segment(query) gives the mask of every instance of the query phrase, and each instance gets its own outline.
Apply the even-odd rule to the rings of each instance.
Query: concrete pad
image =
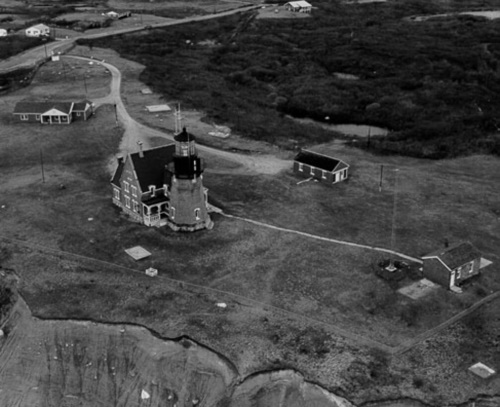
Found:
[[[140,246],[136,246],[125,250],[125,252],[135,260],[140,260],[148,257],[152,254]]]
[[[403,287],[397,291],[406,296],[415,300],[420,298],[426,295],[432,291],[438,286],[434,283],[426,279],[422,279],[410,285]]]
[[[171,109],[168,105],[164,104],[162,105],[156,105],[146,106],[146,109],[151,113],[160,112],[164,112],[171,111]]]
[[[479,362],[468,368],[470,369],[467,369],[476,375],[484,379],[488,378],[496,373],[493,369],[487,366],[480,362]]]

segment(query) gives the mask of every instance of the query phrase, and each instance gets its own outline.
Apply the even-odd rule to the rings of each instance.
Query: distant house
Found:
[[[460,291],[457,287],[466,280],[474,276],[479,274],[481,255],[479,251],[469,242],[462,242],[434,251],[422,257],[423,263],[423,273],[424,277],[443,286],[453,291]]]
[[[302,150],[294,159],[293,170],[295,173],[305,178],[314,178],[322,182],[333,184],[347,179],[349,165],[343,161],[326,155],[306,150]]]
[[[12,114],[21,122],[35,122],[45,124],[69,124],[74,120],[82,119],[87,120],[93,112],[92,109],[92,103],[86,100],[81,102],[21,102],[17,103]]]
[[[0,37],[6,37],[8,35],[8,31],[5,29],[0,28]]]
[[[132,16],[132,13],[129,11],[120,13],[119,12],[118,19],[122,19],[127,18]]]
[[[294,12],[309,13],[311,13],[312,7],[312,5],[306,1],[301,0],[303,1],[295,1],[289,2],[284,5],[286,10]]]
[[[119,15],[119,13],[113,11],[109,11],[111,12],[103,13],[103,15],[109,18],[118,19]]]
[[[30,37],[34,37],[49,36],[50,34],[50,28],[47,26],[43,24],[40,24],[33,26],[26,29],[25,32],[26,36]]]

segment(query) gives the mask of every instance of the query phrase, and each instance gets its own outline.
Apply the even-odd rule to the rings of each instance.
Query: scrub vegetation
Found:
[[[140,79],[157,91],[207,112],[212,119],[231,125],[235,131],[249,137],[282,145],[309,144],[325,141],[325,132],[297,130],[295,122],[287,116],[306,117],[332,123],[361,123],[390,128],[392,132],[388,137],[373,140],[368,147],[381,153],[392,153],[429,158],[442,158],[475,153],[500,153],[496,114],[500,106],[498,59],[500,55],[500,22],[479,17],[457,15],[416,22],[408,17],[460,10],[460,5],[411,1],[359,5],[317,1],[311,19],[257,19],[257,12],[137,34],[98,40],[93,45],[113,48],[127,58],[135,60],[147,66]],[[340,73],[354,75],[357,79],[346,80]]]

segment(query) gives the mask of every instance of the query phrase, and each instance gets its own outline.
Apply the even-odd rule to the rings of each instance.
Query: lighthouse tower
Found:
[[[169,191],[169,225],[173,230],[188,231],[193,231],[206,228],[210,229],[214,226],[207,212],[207,189],[202,186],[204,164],[202,160],[197,154],[194,135],[189,134],[184,127],[174,138],[175,142],[175,151],[172,162],[168,166],[167,171],[170,173],[171,179]]]

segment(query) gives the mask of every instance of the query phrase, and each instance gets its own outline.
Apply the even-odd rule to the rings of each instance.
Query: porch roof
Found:
[[[143,200],[142,203],[149,206],[150,205],[154,205],[166,202],[168,201],[168,199],[167,197],[163,195],[159,195],[146,200]]]

